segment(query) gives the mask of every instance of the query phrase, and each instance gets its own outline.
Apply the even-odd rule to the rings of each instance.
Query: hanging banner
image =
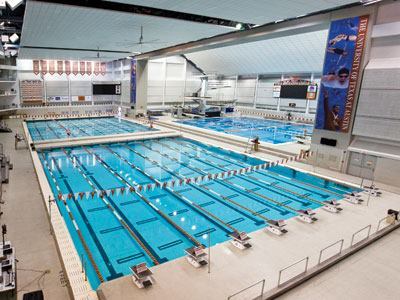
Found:
[[[82,76],[86,74],[86,65],[84,61],[80,61],[80,73]]]
[[[52,60],[48,62],[49,66],[49,73],[50,75],[54,75],[55,73],[55,62],[56,61]]]
[[[47,74],[48,71],[47,66],[47,61],[45,60],[40,60],[41,70],[41,72],[43,75]]]
[[[76,76],[79,72],[78,69],[79,68],[78,61],[73,61],[72,64],[72,74]]]
[[[63,61],[57,61],[57,73],[60,75],[62,75],[64,71],[63,70]]]
[[[105,62],[101,62],[100,71],[101,75],[104,75],[102,76],[106,75],[106,64]]]
[[[136,61],[137,60],[133,59],[131,61],[131,97],[130,102],[131,104],[135,104],[136,102]]]
[[[93,62],[89,61],[87,62],[86,63],[86,73],[89,75],[91,75],[93,71],[92,67],[92,63]]]
[[[333,21],[331,24],[327,44],[323,71],[323,75],[321,79],[321,87],[318,102],[315,128],[333,131],[344,132],[348,132],[351,126],[351,120],[357,85],[362,65],[361,64],[367,32],[368,22],[368,16],[361,16]]]
[[[71,73],[71,65],[70,61],[66,61],[64,62],[65,66],[65,71],[66,75],[70,75]]]
[[[100,62],[95,62],[94,65],[94,73],[97,77],[99,75],[100,71]]]
[[[39,60],[33,60],[33,72],[36,76],[37,75],[40,73],[40,69]]]

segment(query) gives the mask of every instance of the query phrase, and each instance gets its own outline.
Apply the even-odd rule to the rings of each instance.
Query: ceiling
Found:
[[[298,73],[321,72],[323,62],[328,29],[317,31],[299,34],[231,46],[191,53],[186,54],[186,57],[192,61],[204,71],[208,74],[237,75],[265,74],[282,73]]]
[[[145,6],[207,16],[212,17],[221,18],[248,23],[252,23],[260,25],[282,19],[294,17],[310,13],[333,8],[340,6],[358,2],[357,0],[252,0],[248,1],[238,0],[111,0],[114,2],[118,2]]]
[[[107,53],[100,53],[100,59],[108,60],[126,57],[131,52],[145,52],[177,44],[191,41],[227,32],[232,29],[226,27],[159,17],[125,13],[99,9],[92,9],[80,7],[46,3],[35,1],[27,1],[26,6],[19,58],[27,58],[32,59],[45,58],[76,59],[90,57],[96,57],[96,51],[92,52],[79,51],[42,49],[47,47],[111,50]],[[139,41],[141,25],[143,29],[144,45],[134,45]],[[23,48],[28,47],[39,47],[39,49]],[[154,43],[145,43],[152,40]]]

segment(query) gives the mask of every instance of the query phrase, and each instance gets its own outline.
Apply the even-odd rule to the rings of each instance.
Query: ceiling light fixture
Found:
[[[15,33],[9,37],[9,40],[13,43],[15,43],[17,40],[18,42],[19,36]]]
[[[6,1],[8,4],[11,10],[14,10],[24,2],[24,0],[6,0]]]
[[[237,30],[241,30],[243,27],[244,26],[240,23],[237,23],[235,27]]]

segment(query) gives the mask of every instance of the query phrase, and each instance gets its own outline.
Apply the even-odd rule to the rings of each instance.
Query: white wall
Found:
[[[196,69],[182,57],[178,56],[163,58],[162,59],[150,60],[148,64],[148,94],[147,98],[149,107],[167,107],[173,105],[181,104],[188,101],[184,99],[184,95],[188,95],[198,91],[201,86],[200,72]]]
[[[117,61],[107,63],[107,71],[104,76],[100,74],[96,76],[92,73],[91,75],[72,74],[68,75],[64,73],[60,75],[56,73],[52,75],[48,73],[44,75],[40,74],[36,75],[33,72],[33,60],[17,59],[18,75],[18,80],[42,80],[44,83],[44,96],[50,105],[65,104],[74,104],[78,103],[78,96],[85,96],[86,98],[85,102],[97,104],[114,102],[119,103],[121,99],[129,101],[129,96],[125,95],[130,90],[126,88],[127,79],[129,87],[129,75],[124,68],[125,61]],[[117,95],[104,96],[100,95],[93,96],[92,91],[92,82],[107,82],[116,81],[122,83],[122,87],[121,96]],[[62,101],[50,101],[49,97],[54,97],[56,96],[61,97]]]

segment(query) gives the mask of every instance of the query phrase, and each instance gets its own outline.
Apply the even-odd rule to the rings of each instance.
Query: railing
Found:
[[[237,292],[236,293],[229,296],[228,297],[227,299],[229,300],[240,294],[241,294],[246,291],[252,288],[261,284],[261,290],[259,295],[261,298],[264,292],[265,282],[267,280],[263,279]],[[243,299],[242,297],[241,299]]]
[[[289,281],[294,281],[294,279],[300,280],[305,277],[302,277],[307,274],[309,263],[309,256],[295,262],[279,271],[277,289],[281,288],[286,289]],[[336,256],[340,256],[343,253],[344,239],[341,239],[333,243],[320,250],[319,255],[318,262],[313,268],[321,266],[329,260]],[[349,247],[344,251],[351,251],[351,249],[360,243],[370,238],[372,228],[371,224],[360,229],[353,233]],[[305,262],[304,269],[299,273],[286,280],[281,282],[283,272],[303,262]],[[262,283],[261,294],[254,298],[258,299],[262,299],[264,289],[265,285],[265,278],[251,285],[228,297],[229,300],[238,295]],[[388,223],[388,225],[383,227],[381,226],[383,221],[387,219],[388,215],[378,221],[377,230],[376,228],[375,234],[392,225],[399,223],[395,221]],[[323,254],[326,250],[337,245],[340,245],[337,252],[322,260]],[[354,242],[357,235],[364,231],[368,231],[365,237],[355,243]]]
[[[372,224],[368,225],[355,232],[352,236],[351,243],[350,242],[350,247],[352,247],[357,244],[364,240],[369,238],[371,229],[372,226],[370,225]],[[354,240],[355,236],[361,232],[366,231],[364,230],[368,229],[368,232],[366,237],[358,241],[358,242],[354,244]]]
[[[333,243],[326,247],[320,250],[319,258],[318,260],[318,264],[320,264],[333,257],[337,255],[341,254],[343,248],[344,240],[345,239],[342,239],[338,241],[334,243]],[[322,255],[324,251],[340,243],[340,248],[338,252],[328,257],[323,260],[320,259],[322,259]]]
[[[279,271],[278,282],[278,287],[284,284],[288,281],[294,278],[302,275],[306,273],[308,268],[309,257],[308,256],[304,258],[284,268]],[[305,260],[305,266],[304,271],[294,276],[289,279],[288,279],[283,282],[281,282],[282,274],[282,272],[286,270],[291,268],[292,267],[301,263],[304,262]]]

